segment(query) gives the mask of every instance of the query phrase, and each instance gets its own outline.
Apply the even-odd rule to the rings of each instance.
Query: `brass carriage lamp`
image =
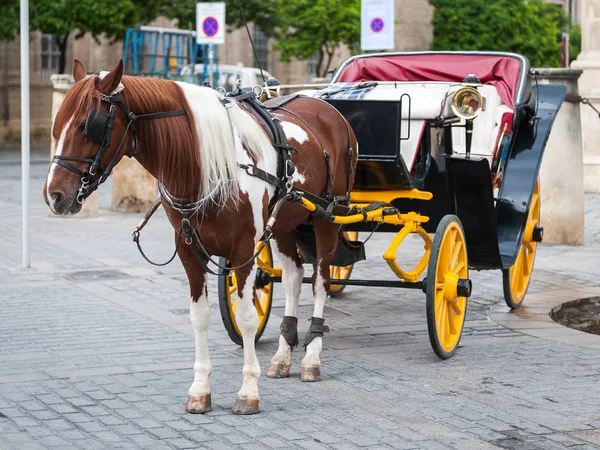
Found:
[[[477,117],[484,107],[484,99],[475,86],[481,85],[480,80],[474,75],[470,73],[462,82],[469,85],[461,88],[456,91],[452,99],[451,106],[452,110],[457,117],[465,120],[465,142],[466,158],[470,158],[470,154],[472,142],[473,126],[473,120]]]

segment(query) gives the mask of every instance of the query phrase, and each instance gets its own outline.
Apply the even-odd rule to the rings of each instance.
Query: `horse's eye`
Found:
[[[85,130],[85,122],[83,122],[77,127],[77,131],[81,133],[83,133]]]

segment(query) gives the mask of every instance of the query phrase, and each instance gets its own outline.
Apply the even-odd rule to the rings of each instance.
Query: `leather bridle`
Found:
[[[52,162],[57,164],[81,176],[81,184],[76,199],[77,203],[82,204],[93,191],[109,177],[122,151],[128,132],[132,131],[132,146],[127,156],[132,157],[136,150],[136,120],[158,119],[184,115],[188,114],[185,109],[143,114],[135,114],[125,105],[120,94],[107,95],[100,93],[101,101],[109,103],[110,107],[108,112],[92,108],[86,120],[84,132],[87,138],[100,145],[99,149],[94,158],[83,158],[60,155],[55,155]],[[104,167],[102,160],[109,147],[115,120],[117,107],[121,108],[129,120],[118,148],[108,165]],[[83,170],[66,161],[89,163],[90,165],[87,169]],[[97,179],[92,181],[93,177],[99,175]]]

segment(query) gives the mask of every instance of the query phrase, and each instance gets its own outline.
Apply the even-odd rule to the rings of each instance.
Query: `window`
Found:
[[[60,52],[53,35],[49,34],[41,34],[41,82],[49,82],[52,74],[58,73]]]
[[[307,80],[305,80],[309,83],[312,83],[314,79],[318,76],[317,73],[318,64],[319,60],[319,52],[315,52],[308,60],[307,58]]]
[[[255,58],[253,64],[255,67],[259,67],[259,62],[261,68],[266,71],[270,71],[269,64],[269,44],[268,39],[259,27],[255,26],[253,35],[253,39],[257,57],[258,59],[258,64]]]

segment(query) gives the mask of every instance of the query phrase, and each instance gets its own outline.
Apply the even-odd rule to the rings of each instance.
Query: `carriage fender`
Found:
[[[566,86],[555,84],[540,84],[533,87],[536,94],[536,114],[533,120],[524,119],[519,125],[510,148],[496,207],[496,225],[500,253],[502,261],[502,267],[506,269],[512,266],[516,258],[520,246],[532,196],[539,172],[546,145],[555,119],[566,94]]]

